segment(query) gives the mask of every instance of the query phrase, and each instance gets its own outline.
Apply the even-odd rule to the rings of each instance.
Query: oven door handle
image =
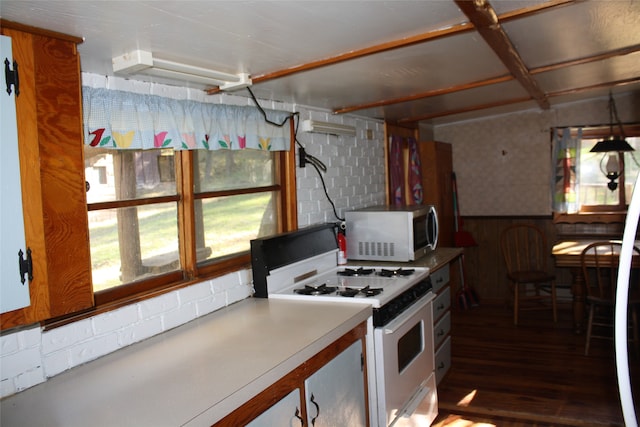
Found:
[[[417,301],[404,312],[403,312],[391,322],[383,328],[386,335],[393,334],[402,326],[404,325],[407,320],[412,317],[419,312],[426,306],[431,303],[434,295],[430,292],[424,296]]]

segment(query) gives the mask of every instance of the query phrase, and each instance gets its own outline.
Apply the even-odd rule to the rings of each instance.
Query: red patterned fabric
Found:
[[[409,154],[409,162],[408,181],[411,192],[412,199],[412,204],[419,205],[423,203],[423,192],[420,157],[419,156],[417,142],[414,138],[408,138]]]
[[[390,157],[389,161],[391,194],[391,203],[394,205],[404,205],[404,168],[402,156],[402,141],[400,136],[390,136]]]

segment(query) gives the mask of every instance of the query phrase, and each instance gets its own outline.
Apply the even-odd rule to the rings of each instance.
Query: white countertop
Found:
[[[391,266],[414,267],[426,267],[430,269],[430,274],[445,266],[449,263],[463,254],[463,248],[451,247],[438,247],[437,249],[429,252],[417,260],[403,263],[387,261],[349,261],[348,265],[376,266],[379,267]]]
[[[274,300],[250,298],[172,330],[63,373],[41,384],[0,401],[0,423],[3,427],[18,426],[65,426],[209,426],[270,385],[372,315],[369,305]]]

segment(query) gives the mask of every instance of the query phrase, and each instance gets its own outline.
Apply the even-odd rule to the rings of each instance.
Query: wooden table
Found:
[[[580,256],[584,248],[590,244],[601,240],[584,240],[577,239],[573,240],[566,240],[557,242],[553,247],[552,254],[555,258],[555,263],[556,267],[561,267],[570,268],[572,279],[572,286],[574,327],[576,333],[582,333],[585,314],[585,283],[582,271],[581,258]],[[632,264],[635,267],[640,267],[640,261],[634,257]],[[589,258],[586,258],[587,266],[591,266]],[[636,246],[640,246],[640,241],[636,241]]]

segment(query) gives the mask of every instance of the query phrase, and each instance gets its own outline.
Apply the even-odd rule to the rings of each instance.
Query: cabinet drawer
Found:
[[[435,354],[436,374],[436,381],[438,385],[442,379],[447,372],[450,368],[451,364],[451,337],[449,336]]]
[[[438,321],[434,327],[434,347],[436,350],[439,346],[449,334],[451,325],[451,312],[447,311],[445,315]]]
[[[448,287],[438,295],[435,299],[433,303],[433,315],[434,321],[437,321],[447,311],[448,311],[451,303],[450,292],[450,288]]]
[[[434,272],[430,274],[431,279],[434,293],[438,293],[441,289],[449,283],[450,278],[449,265],[447,265]]]

